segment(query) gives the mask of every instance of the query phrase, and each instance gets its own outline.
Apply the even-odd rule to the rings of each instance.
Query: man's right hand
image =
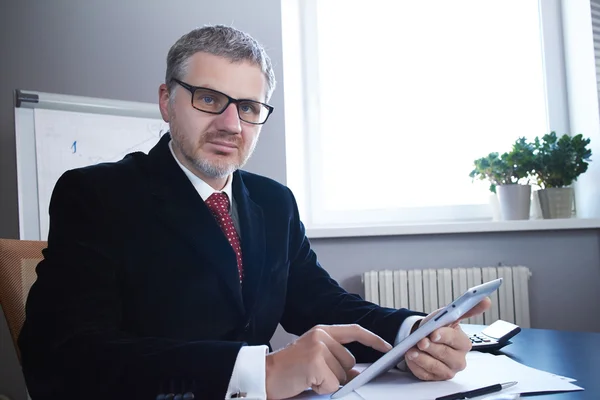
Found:
[[[385,353],[393,347],[380,337],[358,325],[320,325],[316,326],[286,347],[276,352],[268,354],[266,358],[266,393],[268,399],[283,399],[295,396],[310,387],[318,394],[332,393],[338,389],[340,384],[344,384],[356,376],[358,372],[352,369],[356,362],[355,357],[342,345],[353,342],[357,342]]]

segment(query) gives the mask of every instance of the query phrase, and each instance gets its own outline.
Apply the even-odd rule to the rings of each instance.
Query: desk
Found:
[[[513,338],[511,344],[503,348],[498,354],[504,354],[516,361],[531,367],[576,379],[575,384],[584,388],[584,391],[559,393],[547,395],[537,395],[530,399],[561,400],[600,399],[600,333],[575,332],[535,329],[522,329],[522,331]]]
[[[495,354],[504,354],[516,361],[528,366],[560,375],[569,377],[577,380],[574,384],[584,388],[585,391],[556,393],[527,397],[533,400],[593,400],[600,400],[600,333],[573,332],[524,328],[519,334],[512,338],[512,342]],[[308,391],[294,398],[305,400],[327,400],[330,396],[319,396]],[[347,396],[348,400],[355,400],[361,397],[354,394]],[[401,388],[399,389],[397,399],[403,399]]]

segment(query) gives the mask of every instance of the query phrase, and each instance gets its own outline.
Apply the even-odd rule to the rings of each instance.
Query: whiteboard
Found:
[[[49,221],[48,209],[53,189],[60,176],[68,170],[105,162],[112,162],[120,160],[128,154],[137,151],[148,152],[169,129],[168,124],[162,120],[157,105],[142,103],[116,101],[30,92],[29,96],[37,96],[37,101],[17,103],[15,110],[15,128],[17,147],[17,175],[18,183],[20,239],[47,240]]]

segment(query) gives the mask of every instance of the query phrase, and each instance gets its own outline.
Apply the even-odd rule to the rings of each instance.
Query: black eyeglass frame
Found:
[[[209,88],[202,87],[198,86],[194,86],[172,77],[172,80],[180,85],[191,93],[191,104],[193,108],[199,111],[215,115],[220,115],[228,108],[231,103],[235,104],[238,111],[238,116],[240,120],[253,125],[262,125],[266,123],[269,117],[272,113],[274,111],[274,107],[268,104],[260,102],[255,100],[249,99],[236,99],[222,92]],[[194,96],[196,90],[206,90],[225,96],[228,100],[227,104],[224,107],[220,112],[213,112],[200,109],[194,105]],[[240,114],[239,105],[242,102],[251,102],[260,104],[268,109],[268,113],[263,122],[251,122],[246,120],[242,118]]]

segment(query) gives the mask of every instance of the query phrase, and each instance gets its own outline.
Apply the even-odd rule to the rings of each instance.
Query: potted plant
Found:
[[[570,185],[582,174],[586,173],[592,152],[586,147],[590,142],[590,138],[583,138],[582,133],[571,137],[567,133],[559,138],[554,131],[540,138],[536,137],[534,141],[535,152],[534,163],[535,176],[541,189],[536,192],[543,218],[571,218],[573,208],[573,189]]]
[[[478,180],[487,181],[489,184],[490,197],[489,199],[492,211],[493,220],[500,220],[501,218],[500,208],[497,195],[496,187],[504,181],[504,172],[506,169],[505,163],[497,152],[491,152],[488,156],[480,158],[474,161],[474,168],[469,175],[473,180],[477,179]]]
[[[469,175],[472,179],[487,180],[490,184],[489,191],[495,194],[497,194],[496,187],[504,183],[507,167],[505,162],[497,152],[493,152],[486,156],[474,161],[474,168]]]
[[[519,138],[513,145],[511,150],[501,155],[495,151],[487,156],[474,161],[474,169],[469,175],[473,179],[487,180],[490,184],[490,192],[497,193],[501,218],[507,220],[529,219],[531,200],[531,186],[529,182],[530,173],[533,169],[533,145],[527,142],[525,138]]]

